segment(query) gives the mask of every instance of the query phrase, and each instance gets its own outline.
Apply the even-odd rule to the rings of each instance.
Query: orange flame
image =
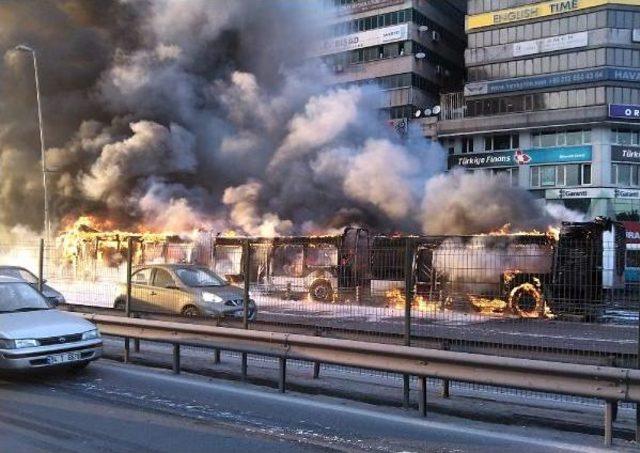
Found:
[[[394,288],[386,291],[385,293],[386,303],[387,307],[397,309],[404,309],[406,300],[404,291],[398,288]],[[436,301],[429,301],[420,295],[414,295],[412,302],[412,309],[418,311],[426,311],[435,310],[439,307]]]

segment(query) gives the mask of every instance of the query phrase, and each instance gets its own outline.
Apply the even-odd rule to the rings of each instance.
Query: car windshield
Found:
[[[0,267],[0,275],[5,276],[13,277],[17,279],[21,280],[34,284],[38,281],[37,277],[27,270],[26,269],[10,267]]]
[[[183,268],[177,268],[176,273],[182,282],[189,287],[202,287],[223,286],[228,285],[228,282],[224,279],[208,269],[204,268],[199,268],[185,267]]]
[[[0,283],[0,313],[6,313],[26,311],[47,310],[52,308],[40,293],[27,283]]]

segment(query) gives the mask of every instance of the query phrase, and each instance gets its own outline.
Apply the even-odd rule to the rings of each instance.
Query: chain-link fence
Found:
[[[57,241],[41,249],[38,241],[0,246],[0,270],[38,285],[42,273],[43,291],[52,301],[84,306],[87,310],[112,309],[143,316],[160,316],[183,321],[282,331],[499,355],[620,366],[636,366],[638,345],[638,312],[640,308],[640,281],[625,279],[635,262],[625,262],[626,247],[624,231],[619,224],[605,221],[565,225],[555,234],[544,233],[461,236],[379,236],[355,227],[338,236],[259,238],[225,237],[202,234],[186,239],[177,237],[86,234],[71,241]]]

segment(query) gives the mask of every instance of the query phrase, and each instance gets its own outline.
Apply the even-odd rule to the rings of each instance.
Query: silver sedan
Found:
[[[64,366],[77,369],[82,368],[102,356],[102,342],[99,332],[92,323],[75,315],[59,311],[53,308],[42,295],[29,284],[14,278],[0,276],[0,370],[28,370]]]

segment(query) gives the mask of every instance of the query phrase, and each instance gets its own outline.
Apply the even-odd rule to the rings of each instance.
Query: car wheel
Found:
[[[187,317],[198,317],[202,316],[200,311],[197,307],[192,305],[187,305],[189,306],[184,307],[181,312],[182,316]]]
[[[121,298],[117,298],[114,303],[114,308],[115,310],[124,311],[126,308],[126,302],[125,300]]]
[[[319,302],[330,302],[333,296],[333,291],[330,282],[323,280],[317,280],[310,286],[309,293],[312,299],[313,300]]]
[[[255,321],[257,317],[257,307],[254,301],[250,299],[248,306],[248,314],[247,312],[248,318],[246,318],[250,321]]]

